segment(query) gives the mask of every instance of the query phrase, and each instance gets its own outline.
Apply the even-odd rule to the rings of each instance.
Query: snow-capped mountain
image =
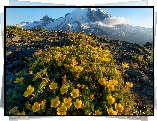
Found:
[[[32,23],[24,23],[24,22],[20,24],[23,28],[27,29],[36,28],[34,27],[43,28],[47,30],[60,30],[78,32],[84,32],[88,34],[93,34],[98,35],[104,37],[110,37],[113,39],[125,41],[129,41],[137,43],[137,41],[139,41],[143,44],[145,44],[148,40],[148,42],[152,42],[153,40],[153,28],[147,28],[136,26],[132,26],[128,24],[118,24],[113,26],[107,25],[104,26],[103,24],[105,24],[105,20],[106,20],[110,21],[110,17],[111,19],[112,17],[109,13],[105,11],[100,8],[78,8],[69,13],[65,14],[65,17],[61,17],[57,19],[53,19],[48,17],[47,15],[43,17],[40,21],[35,21]]]

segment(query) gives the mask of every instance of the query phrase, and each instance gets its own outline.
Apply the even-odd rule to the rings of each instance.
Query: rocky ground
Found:
[[[139,108],[144,106],[143,105],[151,104],[149,105],[153,106],[154,97],[153,95],[154,87],[154,67],[153,63],[148,63],[148,61],[147,57],[150,56],[153,58],[153,46],[150,42],[145,45],[140,45],[126,42],[117,40],[103,41],[102,42],[101,38],[97,38],[98,41],[102,43],[102,47],[106,46],[107,47],[111,49],[111,53],[113,54],[117,64],[121,65],[122,62],[128,62],[130,67],[123,76],[125,81],[131,81],[134,85],[133,90],[132,90],[136,97],[137,101],[139,104]],[[50,47],[58,45],[63,44],[63,38],[51,33],[52,37],[47,41],[35,42],[28,42],[21,40],[17,37],[11,38],[13,39],[7,38],[6,39],[6,82],[10,83],[16,79],[15,73],[19,72],[18,71],[26,69],[27,67],[24,62],[28,59],[27,58],[31,56],[32,54],[40,49],[46,49]],[[7,85],[7,89],[11,87]],[[54,32],[57,33],[59,36],[59,32]],[[119,66],[119,69],[121,69],[121,66]],[[45,35],[48,36],[50,35]],[[53,39],[54,41],[51,40]]]

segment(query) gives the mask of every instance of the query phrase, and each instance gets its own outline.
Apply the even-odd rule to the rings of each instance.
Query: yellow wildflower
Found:
[[[39,103],[41,104],[39,105],[44,106],[46,102],[46,100],[45,99]]]
[[[112,84],[108,84],[107,86],[109,91],[114,91],[115,89],[114,85]]]
[[[122,63],[122,66],[125,68],[129,68],[129,65],[126,63]]]
[[[122,74],[121,73],[119,70],[115,69],[115,73],[118,75]]]
[[[77,57],[72,57],[71,63],[73,64],[71,65],[77,65],[79,63],[75,60],[76,58]]]
[[[74,105],[78,110],[78,108],[82,108],[82,101],[78,99],[77,98],[75,103],[74,101]]]
[[[105,67],[100,67],[101,71],[104,72],[106,71]]]
[[[94,100],[94,95],[90,95],[90,99],[93,100]]]
[[[126,82],[127,87],[133,87],[133,84],[130,82]]]
[[[116,104],[118,103],[115,103],[115,108],[118,112],[122,112],[124,108],[123,107],[120,103]]]
[[[14,83],[22,83],[24,79],[23,77],[19,78],[16,78],[16,82],[15,80]]]
[[[108,49],[106,50],[105,51],[106,54],[110,54],[110,52]]]
[[[63,94],[67,92],[68,90],[68,86],[64,84],[63,84],[61,88],[60,89],[61,93],[59,94]]]
[[[110,83],[115,86],[118,85],[118,81],[116,80],[109,80],[109,84]]]
[[[33,112],[38,112],[36,111],[40,110],[40,104],[37,102],[36,101],[32,107]]]
[[[109,58],[103,58],[103,61],[108,62],[112,59]]]
[[[97,110],[96,112],[95,110],[95,115],[101,115],[103,113],[101,111]]]
[[[111,115],[117,115],[117,112],[115,111],[111,108],[107,109],[108,114]]]
[[[71,104],[72,106],[72,101],[71,103],[72,99],[69,97],[68,99],[66,98],[63,99],[64,104],[63,102],[63,104],[66,108],[70,108]]]
[[[66,115],[67,108],[63,105],[61,106],[57,109],[57,114],[60,115]]]
[[[57,108],[58,107],[60,103],[59,98],[57,95],[55,99],[51,99],[51,107]]]
[[[57,88],[57,83],[52,82],[49,86],[50,89],[57,89],[58,87]]]
[[[58,63],[58,66],[61,66],[62,64],[60,60]]]
[[[24,96],[27,97],[34,91],[34,86],[33,88],[30,84],[27,88],[28,89],[24,92]]]
[[[115,102],[115,98],[110,95],[106,97],[108,98],[107,99],[110,104],[113,104]]]
[[[84,89],[85,85],[83,83],[81,86],[81,89]]]
[[[17,115],[25,115],[25,114],[24,110],[22,113],[18,112]]]
[[[67,79],[66,75],[66,74],[62,77],[63,79],[62,83],[65,83],[66,81],[66,77]]]
[[[75,89],[70,93],[73,98],[75,98],[79,96],[79,90],[77,89]]]
[[[80,88],[82,86],[79,84],[77,84],[77,87]]]
[[[83,67],[79,66],[75,66],[75,71],[79,73],[83,70]]]
[[[102,78],[98,80],[99,83],[104,86],[107,86],[108,83],[105,78]]]
[[[129,88],[127,87],[123,87],[122,90],[122,94],[128,92]]]

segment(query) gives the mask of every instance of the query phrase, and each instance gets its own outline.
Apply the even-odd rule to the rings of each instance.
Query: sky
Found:
[[[6,24],[9,25],[14,25],[19,24],[24,21],[25,22],[31,22],[38,21],[44,17],[46,15],[47,15],[51,18],[56,19],[60,17],[64,17],[66,13],[68,13],[72,12],[72,11],[77,8],[7,8],[6,11]],[[103,10],[107,12],[113,17],[115,18],[111,20],[115,23],[125,23],[130,24],[134,26],[139,26],[148,28],[152,28],[153,26],[153,9],[151,8],[102,8]]]

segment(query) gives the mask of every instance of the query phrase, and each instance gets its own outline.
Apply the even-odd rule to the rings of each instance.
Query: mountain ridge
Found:
[[[26,23],[21,25],[24,29],[39,28],[43,28],[47,30],[60,30],[78,32],[83,32],[89,34],[93,34],[104,37],[109,37],[115,39],[121,40],[123,41],[128,40],[129,42],[131,41],[134,43],[140,42],[140,44],[144,44],[147,42],[152,42],[153,40],[153,28],[146,28],[137,26],[133,26],[128,24],[115,24],[114,26],[107,24],[107,21],[113,21],[114,17],[112,17],[109,13],[105,11],[100,8],[77,8],[70,13],[66,13],[65,16],[66,17],[61,17],[57,19],[53,19],[48,17],[47,15],[43,17],[40,21],[36,21],[32,23]]]

